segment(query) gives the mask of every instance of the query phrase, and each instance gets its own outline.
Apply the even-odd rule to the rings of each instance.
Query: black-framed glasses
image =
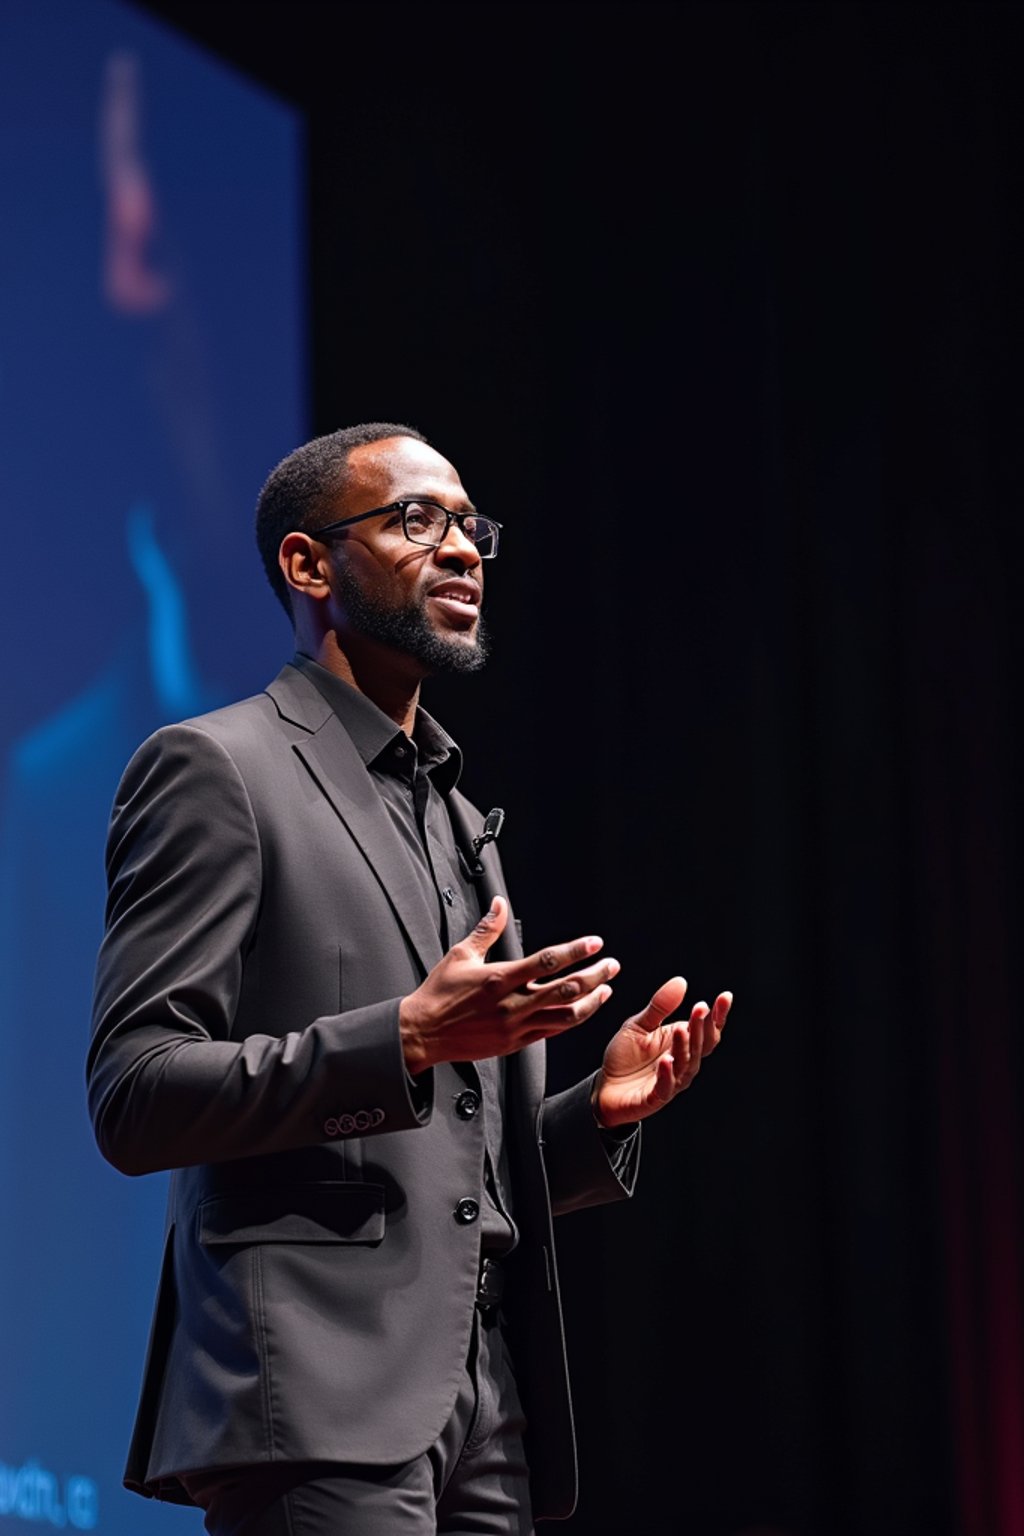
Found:
[[[497,554],[501,524],[475,512],[455,512],[429,499],[405,499],[331,523],[321,528],[303,530],[315,539],[321,539],[365,520],[393,512],[400,512],[403,532],[408,540],[418,545],[437,546],[443,543],[453,522],[457,524],[462,534],[474,544],[481,559],[493,558]]]

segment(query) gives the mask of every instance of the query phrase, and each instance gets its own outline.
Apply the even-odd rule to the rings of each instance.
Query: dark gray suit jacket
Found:
[[[173,1168],[166,1251],[126,1483],[139,1491],[188,1503],[177,1474],[240,1464],[318,1459],[387,1465],[416,1457],[438,1436],[451,1411],[469,1345],[481,1225],[455,1218],[458,1201],[482,1196],[484,1137],[481,1119],[461,1120],[452,1106],[476,1068],[444,1065],[412,1082],[405,1071],[398,1030],[398,1005],[441,956],[438,931],[377,791],[339,719],[305,675],[287,666],[264,694],[152,735],[130,761],[117,794],[109,833],[107,929],[98,962],[88,1080],[94,1129],[103,1154],[126,1174]],[[519,1241],[514,1257],[508,1313],[526,1413],[536,1515],[567,1516],[575,1499],[575,1461],[550,1216],[630,1193],[636,1149],[616,1175],[588,1106],[588,1083],[544,1099],[544,1046],[535,1044],[508,1061],[506,1110]],[[480,814],[456,792],[450,811],[463,844],[481,827]],[[484,852],[483,900],[505,887],[492,844]],[[511,923],[493,958],[522,953]]]

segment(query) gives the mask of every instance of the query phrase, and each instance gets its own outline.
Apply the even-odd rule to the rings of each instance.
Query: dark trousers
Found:
[[[532,1536],[527,1467],[523,1447],[524,1418],[496,1306],[477,1310],[469,1355],[453,1413],[437,1441],[415,1460],[395,1466],[359,1466],[330,1463],[271,1465],[191,1475],[182,1479],[191,1497],[206,1510],[205,1526],[211,1536]]]

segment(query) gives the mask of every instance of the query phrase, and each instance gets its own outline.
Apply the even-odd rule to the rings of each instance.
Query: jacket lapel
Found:
[[[505,1058],[506,1080],[511,1103],[521,1101],[532,1138],[537,1136],[541,1109],[545,1092],[546,1052],[544,1042],[537,1042]],[[449,797],[449,810],[456,842],[472,869],[475,857],[471,839],[482,829],[482,820],[469,801],[456,792]],[[483,873],[477,881],[482,911],[486,910],[495,894],[502,895],[508,902],[508,894],[495,842],[484,846],[480,856]],[[523,947],[516,924],[510,919],[508,926],[489,952],[490,958],[499,961],[523,958]]]
[[[302,727],[308,734],[293,742],[293,748],[353,839],[385,893],[400,924],[426,973],[442,956],[437,922],[420,890],[398,836],[363,761],[337,716],[313,685],[296,669],[287,666],[267,690],[283,717]]]
[[[457,792],[453,792],[448,798],[448,808],[456,843],[471,870],[477,861],[472,845],[472,838],[482,829],[482,820],[469,801]],[[495,843],[484,846],[479,859],[483,872],[476,880],[481,912],[486,912],[495,895],[502,895],[508,903],[509,899]],[[489,959],[500,961],[522,958],[523,952],[509,902],[510,918],[505,930],[489,951]]]

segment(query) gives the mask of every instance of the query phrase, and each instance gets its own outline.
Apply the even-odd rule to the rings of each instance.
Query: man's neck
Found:
[[[367,697],[403,731],[411,737],[419,698],[421,677],[396,665],[396,653],[374,641],[365,641],[360,646],[342,650],[335,633],[331,631],[312,645],[308,637],[296,635],[297,646],[327,670]]]

